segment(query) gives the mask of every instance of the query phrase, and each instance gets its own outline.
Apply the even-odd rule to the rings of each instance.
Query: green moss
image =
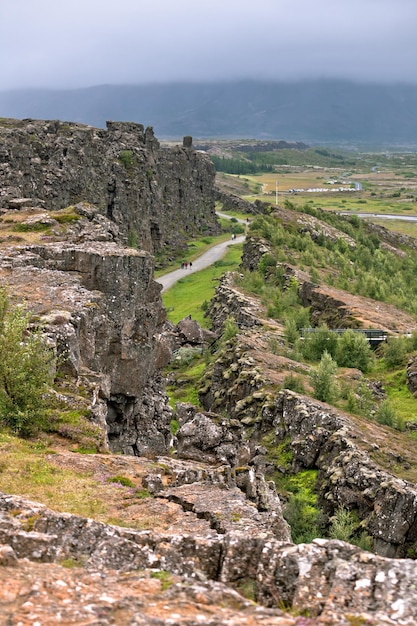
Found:
[[[35,526],[37,520],[41,518],[40,514],[34,514],[30,516],[29,516],[22,525],[22,527],[26,532],[30,532],[34,530]]]
[[[69,557],[58,562],[63,567],[71,569],[84,567],[85,563],[85,559],[81,558],[73,558]]]
[[[13,226],[11,230],[15,232],[39,232],[48,230],[52,225],[40,222],[37,222],[32,224],[22,223],[18,223]]]
[[[243,578],[239,580],[236,586],[237,591],[245,598],[252,601],[256,601],[256,582],[254,579],[247,577],[248,578]]]
[[[207,366],[203,355],[201,357],[201,352],[195,353],[192,359],[193,365],[190,366],[187,358],[175,362],[175,367],[171,366],[175,371],[176,375],[174,384],[167,386],[167,392],[169,397],[170,405],[175,411],[176,402],[188,402],[196,406],[200,406],[199,395],[199,391],[202,379]]]
[[[54,214],[54,218],[58,223],[63,224],[71,224],[76,222],[81,219],[81,215],[80,215],[76,213],[71,213],[61,212],[63,213],[58,213]]]
[[[268,459],[281,468],[290,471],[293,459],[293,451],[291,447],[291,441],[289,437],[286,437],[283,441],[277,442],[275,433],[272,429],[270,432],[263,436],[260,442],[267,450],[267,455]]]
[[[135,497],[142,499],[153,497],[151,492],[147,489],[142,488],[144,489],[139,489],[135,490]]]
[[[174,419],[170,421],[170,428],[172,435],[176,435],[180,427],[178,421]]]
[[[125,169],[129,171],[132,170],[137,163],[136,158],[134,154],[131,150],[122,150],[119,154],[119,161],[125,168]]]
[[[51,410],[48,422],[48,432],[56,433],[72,442],[79,445],[74,451],[84,453],[95,453],[102,451],[105,438],[105,434],[102,428],[88,419],[90,412],[88,408],[81,407],[77,410],[63,410],[58,409]],[[84,400],[79,398],[80,404]]]
[[[120,484],[121,485],[125,487],[135,488],[135,484],[132,481],[132,480],[124,476],[118,475],[115,476],[107,478],[107,482]]]
[[[160,580],[161,584],[162,591],[164,591],[168,589],[172,586],[174,582],[172,578],[172,574],[171,573],[164,570],[160,570],[151,573],[149,577]]]
[[[284,516],[291,528],[292,539],[296,543],[305,543],[310,542],[316,537],[323,536],[324,520],[321,511],[317,504],[317,494],[316,490],[317,474],[317,470],[305,470],[291,476],[285,475],[278,481],[278,492],[284,495],[287,494],[287,502],[284,508]]]

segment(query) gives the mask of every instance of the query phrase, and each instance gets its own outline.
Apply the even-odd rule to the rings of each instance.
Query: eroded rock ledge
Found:
[[[207,534],[141,532],[107,525],[73,515],[54,512],[22,498],[0,495],[0,502],[0,608],[0,615],[39,616],[46,611],[44,594],[47,588],[49,606],[72,613],[77,609],[81,615],[88,604],[90,616],[103,624],[195,624],[199,621],[194,613],[197,588],[200,594],[201,612],[215,605],[215,621],[204,621],[209,624],[235,624],[220,608],[229,607],[230,599],[234,598],[234,620],[240,615],[243,624],[261,623],[283,625],[296,624],[298,620],[273,607],[287,607],[298,613],[308,610],[312,623],[350,624],[356,618],[367,624],[415,624],[417,617],[417,594],[414,582],[417,572],[417,562],[409,560],[393,560],[369,554],[340,541],[315,540],[312,544],[295,546],[278,540],[268,533],[248,534],[245,529],[220,534],[214,530]],[[149,607],[134,600],[135,594],[125,597],[132,583],[141,588],[141,596],[152,597],[152,585],[148,573],[155,570],[171,572],[175,586],[170,593],[162,595],[171,612],[150,623]],[[257,601],[270,610],[252,607],[230,589],[249,582],[253,584]],[[74,598],[72,578],[67,569],[56,566],[44,569],[42,563],[66,563],[69,559],[84,568],[76,570],[80,595]],[[177,605],[176,596],[180,592],[196,622],[180,615],[173,620],[171,614]],[[32,588],[29,603],[22,604],[23,588]],[[127,612],[117,620],[111,613],[115,606]],[[114,583],[111,593],[104,583],[108,576]],[[153,590],[154,598],[162,592],[160,586]],[[34,576],[41,576],[35,590]],[[86,586],[90,579],[92,586],[89,593]],[[206,484],[208,501],[211,488]],[[134,580],[130,573],[137,573]]]

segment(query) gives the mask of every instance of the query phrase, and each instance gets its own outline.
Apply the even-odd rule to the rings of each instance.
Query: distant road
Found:
[[[365,213],[355,212],[336,212],[340,215],[345,216],[350,216],[354,215],[361,218],[372,218],[393,220],[397,220],[413,222],[417,222],[417,216],[404,215],[386,214]]]

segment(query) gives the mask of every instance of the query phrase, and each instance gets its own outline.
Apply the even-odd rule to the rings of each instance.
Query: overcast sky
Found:
[[[249,78],[287,80],[306,78],[346,78],[360,81],[385,82],[417,82],[417,0],[0,0],[0,90],[24,87],[81,87],[100,84],[166,82],[182,80],[203,81]]]

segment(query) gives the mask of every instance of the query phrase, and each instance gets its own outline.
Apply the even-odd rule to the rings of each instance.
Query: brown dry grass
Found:
[[[163,463],[143,458],[105,454],[78,454],[70,451],[70,443],[58,437],[44,435],[36,441],[25,441],[3,433],[0,437],[0,491],[11,494],[20,495],[41,503],[55,510],[93,518],[98,521],[139,529],[151,529],[166,530],[172,523],[175,518],[179,524],[183,513],[180,506],[154,498],[143,488],[142,480],[145,475],[154,472],[160,473],[166,485],[171,478]],[[117,477],[121,478],[122,483],[117,482]],[[126,487],[122,482],[129,482]]]

